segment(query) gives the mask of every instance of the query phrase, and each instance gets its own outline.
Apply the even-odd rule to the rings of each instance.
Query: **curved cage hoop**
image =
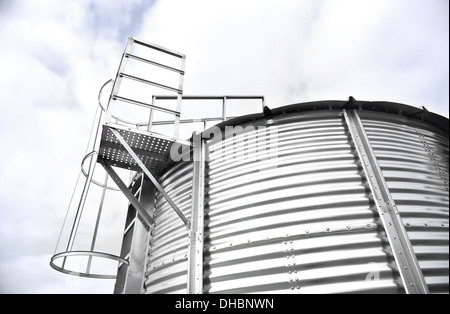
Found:
[[[118,256],[102,252],[92,251],[71,251],[67,252],[64,252],[53,255],[50,261],[50,266],[54,269],[63,273],[75,276],[90,278],[105,279],[116,279],[116,274],[105,274],[91,273],[89,272],[91,259],[95,257],[112,260],[120,263],[128,265],[129,263],[128,261]],[[89,257],[89,261],[85,272],[77,271],[64,268],[67,258],[76,256],[81,257]],[[62,266],[58,266],[55,261],[62,258]]]
[[[81,165],[81,171],[86,178],[88,178],[89,174],[88,173],[84,168],[84,164],[86,160],[90,157],[92,158],[92,156],[96,154],[98,155],[98,153],[97,151],[93,151],[89,153],[83,158]],[[105,185],[102,183],[92,178],[91,177],[91,182],[100,187],[105,188],[109,190],[116,191],[120,191],[120,189],[116,187],[107,185]]]

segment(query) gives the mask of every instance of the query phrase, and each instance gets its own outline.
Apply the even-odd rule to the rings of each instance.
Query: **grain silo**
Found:
[[[113,254],[97,251],[95,247],[100,214],[95,225],[90,248],[76,250],[73,245],[80,222],[79,206],[66,248],[53,256],[51,265],[61,271],[81,276],[104,277],[90,273],[90,261],[96,257],[111,259],[118,264],[117,273],[106,277],[116,277],[115,293],[433,293],[448,292],[448,251],[449,243],[448,176],[449,170],[448,119],[419,108],[397,103],[355,100],[352,96],[348,101],[321,101],[288,105],[269,110],[262,96],[183,96],[184,55],[136,39],[130,38],[111,92],[108,107],[104,108],[106,119],[98,118],[98,137],[94,142],[90,160],[101,164],[115,185],[96,184],[123,193],[128,200],[120,252]],[[222,115],[197,120],[203,127],[189,138],[179,137],[179,126],[193,122],[182,119],[180,103],[210,101],[219,101],[222,107]],[[175,73],[179,80],[175,87],[125,72],[125,63],[131,59]],[[151,95],[151,103],[119,95],[120,83],[125,79],[167,90],[175,95]],[[117,101],[149,109],[148,121],[131,123],[112,112]],[[180,66],[168,65],[130,51],[133,44],[161,52],[180,60]],[[227,115],[227,104],[231,101],[242,103],[249,100],[260,102],[260,112],[234,117]],[[65,268],[66,259],[75,256],[88,257],[89,271],[73,271]],[[157,133],[154,127],[172,125],[175,131],[170,136]],[[153,120],[156,110],[173,115],[173,120]],[[129,183],[125,183],[116,172],[117,167],[131,172]],[[84,170],[86,186],[93,182],[93,171]],[[164,102],[174,103],[172,109],[162,106]],[[84,205],[84,189],[79,205]]]

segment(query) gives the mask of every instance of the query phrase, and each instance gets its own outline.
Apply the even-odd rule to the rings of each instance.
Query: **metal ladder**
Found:
[[[125,48],[111,93],[106,111],[106,120],[102,127],[102,131],[98,157],[98,161],[104,168],[138,212],[141,220],[148,229],[153,224],[153,220],[111,166],[142,172],[147,176],[176,212],[188,228],[190,223],[160,185],[156,179],[166,163],[170,161],[170,148],[176,143],[183,145],[192,146],[189,142],[178,139],[183,88],[185,58],[183,54],[130,37]],[[141,84],[148,85],[175,93],[177,99],[176,110],[156,106],[153,101],[149,103],[121,95],[120,87],[124,80],[131,80]],[[127,73],[127,64],[130,59],[142,64],[147,64],[171,72],[178,74],[177,87],[167,85],[148,78]],[[137,127],[146,124],[138,123],[134,129],[129,121],[121,119],[113,114],[117,100],[133,105],[150,109],[149,120],[146,131]],[[174,115],[174,129],[173,136],[166,135],[148,131],[155,110]],[[148,59],[132,52],[134,46],[139,46],[145,50],[158,52],[181,60],[178,68]]]

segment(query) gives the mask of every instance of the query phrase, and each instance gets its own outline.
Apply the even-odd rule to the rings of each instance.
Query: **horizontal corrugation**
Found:
[[[380,235],[377,220],[367,187],[362,177],[345,128],[339,113],[330,111],[330,116],[316,121],[306,120],[277,126],[276,160],[270,153],[267,158],[260,158],[254,146],[260,135],[257,131],[239,135],[225,143],[212,145],[210,155],[207,201],[208,214],[206,224],[209,233],[205,264],[205,293],[266,293],[307,292],[314,287],[326,286],[329,292],[339,293],[352,292],[359,286],[361,291],[398,291],[397,280],[398,274],[389,267],[390,258],[386,253],[386,239]],[[384,284],[366,280],[373,270]],[[233,156],[224,160],[215,161],[215,157]],[[245,150],[245,154],[236,153],[238,149]],[[269,150],[273,148],[269,140]]]
[[[395,121],[382,119],[380,114],[361,112],[363,124],[390,191],[398,208],[420,265],[430,292],[449,292],[449,249],[449,237],[448,228],[449,224],[448,163],[448,138],[441,134],[434,131],[427,125],[416,120],[412,121],[405,120],[402,125]]]
[[[154,212],[155,225],[151,238],[149,254],[147,261],[146,278],[144,283],[145,293],[186,293],[188,236],[188,233],[185,226],[174,210],[166,201],[160,193],[157,193]],[[163,174],[160,180],[162,186],[186,217],[190,219],[191,204],[192,172],[192,163],[186,162],[176,164]]]
[[[172,294],[186,293],[186,289],[187,267],[188,267],[186,259],[176,262],[172,263],[166,266],[162,266],[151,272],[147,277],[144,283],[145,289],[145,293],[152,294],[163,294],[174,293]]]
[[[355,287],[363,281],[375,282],[372,278],[391,282],[388,286],[391,292],[400,290],[397,285],[392,279],[393,271],[389,265],[389,259],[380,244],[380,239],[375,231],[365,228],[356,228],[346,234],[332,233],[324,233],[317,237],[313,235],[301,235],[277,238],[257,243],[245,243],[233,248],[214,249],[206,260],[209,266],[207,292],[212,293],[256,293],[260,292],[283,293],[293,290],[299,293],[307,292],[316,285],[334,287],[329,292],[340,293],[356,291]],[[380,286],[367,284],[358,292],[380,290]]]
[[[279,119],[275,134],[269,129],[250,129],[223,142],[207,145],[209,161],[206,165],[204,279],[204,293],[405,293],[371,194],[340,112],[331,110],[313,114],[299,115],[285,124]],[[448,292],[448,189],[448,139],[424,125],[414,126],[409,119],[397,115],[362,112],[361,116],[386,180],[398,207],[431,292]],[[186,293],[188,234],[180,219],[159,194],[156,201],[155,221],[145,280],[146,293]],[[188,218],[190,214],[192,182],[192,163],[176,163],[165,170],[160,182]],[[260,151],[262,138],[266,146]],[[434,155],[429,155],[428,147],[432,148]],[[423,136],[421,142],[418,132]]]

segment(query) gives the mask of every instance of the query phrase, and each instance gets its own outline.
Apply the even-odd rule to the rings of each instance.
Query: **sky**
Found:
[[[323,100],[347,100],[350,95],[358,100],[399,102],[426,109],[449,118],[449,0],[131,0],[127,1],[95,0],[64,1],[58,0],[0,0],[0,260],[0,293],[42,294],[55,293],[113,293],[114,280],[89,279],[64,275],[50,268],[49,261],[53,254],[64,217],[78,174],[97,107],[97,92],[104,82],[114,77],[128,37],[132,36],[183,53],[187,56],[184,95],[264,95],[268,106],[273,108],[294,103]]]

